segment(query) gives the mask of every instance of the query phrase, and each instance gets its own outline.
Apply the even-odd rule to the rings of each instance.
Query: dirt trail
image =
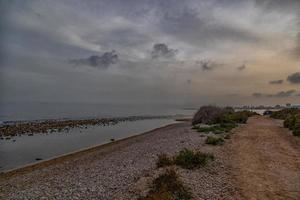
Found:
[[[238,128],[226,148],[231,155],[230,162],[232,166],[232,170],[238,187],[240,188],[241,192],[245,199],[268,199],[272,200],[279,199],[285,200],[290,199],[300,200],[300,144],[299,139],[289,134],[287,130],[282,127],[279,121],[260,116],[249,118],[248,124]]]

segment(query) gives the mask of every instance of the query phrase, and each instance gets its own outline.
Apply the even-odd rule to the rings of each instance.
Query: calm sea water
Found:
[[[108,143],[112,139],[116,140],[139,134],[171,123],[177,123],[173,120],[167,119],[154,119],[150,120],[145,120],[129,122],[124,122],[111,126],[94,126],[87,129],[72,129],[69,133],[64,132],[47,134],[36,134],[33,136],[29,136],[25,135],[8,140],[0,140],[0,171],[3,171],[15,168],[28,164],[35,163],[37,158],[46,159],[75,151],[97,145]]]
[[[70,119],[86,118],[101,117],[123,117],[137,115],[161,115],[190,114],[195,111],[190,110],[186,110],[179,106],[162,105],[144,104],[116,104],[76,103],[0,103],[0,121],[32,120],[49,119],[61,119],[65,118]]]
[[[64,132],[57,133],[41,134],[38,133],[31,136],[24,135],[15,137],[9,140],[0,140],[0,171],[4,171],[37,162],[37,158],[42,159],[46,159],[90,147],[96,145],[108,143],[112,139],[116,140],[145,132],[171,123],[175,123],[174,119],[152,119],[150,120],[141,120],[137,121],[123,122],[110,126],[91,126],[86,129],[78,129],[80,128],[71,129],[68,133]],[[5,121],[59,119],[66,118],[71,119],[101,117],[120,117],[136,115],[173,115],[177,114],[186,115],[192,115],[195,110],[186,110],[179,107],[172,106],[128,105],[91,104],[64,104],[60,103],[56,104],[39,103],[31,104],[10,103],[5,105],[1,104],[1,112],[0,120]]]

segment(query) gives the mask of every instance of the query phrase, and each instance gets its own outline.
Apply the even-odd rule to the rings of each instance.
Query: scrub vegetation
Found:
[[[300,109],[292,108],[288,109],[284,109],[279,111],[273,112],[271,116],[269,116],[276,119],[280,119],[284,120],[284,127],[287,128],[292,131],[293,135],[296,136],[300,137]]]
[[[151,189],[146,197],[141,197],[137,200],[189,200],[193,197],[189,189],[184,186],[178,175],[174,169],[167,169],[166,171],[157,178],[153,180],[151,187]]]
[[[195,152],[191,150],[187,149],[185,149],[181,151],[176,155],[172,157],[168,157],[166,154],[162,154],[158,156],[158,159],[156,165],[158,167],[163,167],[172,165],[176,165],[181,167],[185,169],[192,169],[199,168],[204,166],[210,161],[214,160],[214,156],[211,154],[199,152],[200,151]]]

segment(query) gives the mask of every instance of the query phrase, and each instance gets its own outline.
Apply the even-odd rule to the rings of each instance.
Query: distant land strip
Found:
[[[180,117],[183,115],[160,115],[156,116],[134,116],[122,117],[100,118],[87,119],[65,120],[55,120],[33,121],[19,122],[7,124],[0,125],[0,139],[10,139],[10,137],[20,135],[27,135],[31,136],[35,133],[48,133],[65,131],[66,132],[73,128],[82,128],[86,129],[89,126],[93,126],[98,125],[103,126],[114,125],[121,122],[132,121],[144,120],[155,119],[173,119],[176,117]]]

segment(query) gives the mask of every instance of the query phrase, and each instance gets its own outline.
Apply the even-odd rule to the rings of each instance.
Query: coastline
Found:
[[[0,199],[14,200],[23,199],[85,199],[89,200],[96,199],[111,200],[128,199],[135,200],[149,192],[149,184],[168,169],[172,168],[177,172],[183,184],[191,190],[193,199],[226,199],[230,200],[243,199],[275,199],[279,197],[292,197],[298,199],[300,192],[296,190],[299,185],[299,147],[294,140],[300,139],[294,137],[289,130],[282,127],[282,122],[263,116],[252,116],[246,124],[241,124],[230,132],[230,136],[223,145],[211,145],[205,142],[213,133],[198,132],[188,123],[176,123],[157,128],[147,132],[110,143],[93,147],[38,163],[9,171],[0,175]],[[165,154],[169,157],[173,157],[185,149],[214,155],[214,160],[202,167],[191,170],[175,165],[168,167],[157,167],[158,155]],[[261,185],[257,185],[257,181],[265,180]],[[275,192],[278,188],[282,188],[282,193]],[[265,168],[270,165],[274,165],[274,168]],[[288,178],[290,182],[283,185]],[[262,187],[267,189],[261,191]],[[285,162],[278,162],[279,159]]]
[[[0,197],[7,199],[21,199],[25,198],[34,199],[99,199],[108,200],[131,199],[137,199],[139,195],[147,190],[149,181],[162,169],[157,169],[156,164],[158,155],[165,153],[171,156],[186,148],[191,150],[212,153],[215,155],[215,161],[203,168],[191,171],[185,169],[177,168],[183,179],[186,185],[194,191],[195,199],[222,199],[223,196],[229,196],[238,192],[237,188],[231,183],[230,168],[226,165],[224,157],[228,158],[221,146],[215,147],[216,146],[205,145],[205,135],[199,133],[195,130],[193,130],[189,122],[180,122],[171,124],[148,131],[141,134],[126,138],[110,143],[93,147],[69,154],[20,168],[8,171],[0,175]]]
[[[159,127],[153,129],[145,132],[139,133],[137,133],[132,136],[122,138],[115,141],[110,142],[97,145],[81,149],[67,153],[56,156],[43,160],[30,164],[26,164],[26,165],[11,169],[2,171],[0,173],[0,179],[7,178],[14,176],[23,174],[46,167],[51,165],[60,163],[68,160],[69,159],[74,159],[77,157],[83,156],[86,154],[96,151],[100,151],[103,155],[112,151],[117,148],[128,145],[128,143],[133,143],[138,138],[151,133],[167,128],[169,128],[179,123],[183,123],[189,121],[185,119],[181,120],[179,119],[177,123],[172,123]]]
[[[15,121],[14,123],[10,122],[11,123],[5,123],[0,125],[0,139],[10,139],[13,137],[20,135],[26,135],[31,136],[37,133],[43,133],[48,134],[46,133],[60,132],[64,131],[67,132],[74,128],[78,128],[85,129],[91,126],[112,126],[122,122],[138,121],[142,120],[161,119],[173,119],[184,116],[182,115],[156,115],[150,116],[152,115],[146,116],[136,116],[120,117],[100,118],[78,119],[65,119],[61,120],[61,119],[46,120],[24,121]]]

